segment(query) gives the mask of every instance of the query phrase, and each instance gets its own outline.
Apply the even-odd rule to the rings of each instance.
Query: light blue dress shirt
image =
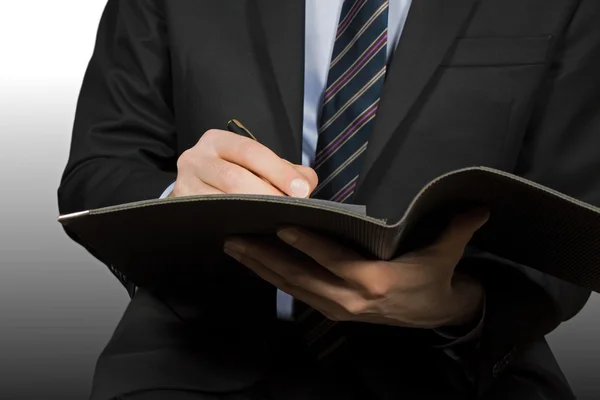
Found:
[[[344,0],[306,0],[305,37],[305,65],[304,88],[302,163],[306,166],[311,166],[315,156],[318,134],[318,124],[323,94],[326,88],[327,76],[332,51],[334,44],[335,33]],[[412,0],[389,0],[388,21],[388,41],[387,54],[388,60],[393,53],[401,35],[406,21]],[[277,295],[277,316],[282,319],[290,319],[293,313],[293,298],[287,294],[278,290]],[[460,338],[461,342],[469,339],[480,330],[481,322],[478,327],[467,336]],[[167,197],[173,189],[174,182],[162,193],[161,198]],[[459,339],[439,332],[443,336],[454,339]]]

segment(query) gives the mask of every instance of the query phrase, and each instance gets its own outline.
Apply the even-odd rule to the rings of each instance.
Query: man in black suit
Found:
[[[95,51],[84,80],[77,111],[70,156],[58,193],[61,214],[153,198],[216,193],[259,193],[321,198],[366,205],[370,216],[398,220],[421,187],[440,174],[463,167],[483,165],[514,173],[593,204],[600,205],[600,3],[595,0],[403,0],[277,1],[109,0],[100,25]],[[436,243],[389,262],[366,260],[333,240],[293,228],[280,231],[278,243],[232,237],[224,250],[241,270],[253,271],[242,279],[216,279],[210,282],[185,282],[167,291],[131,290],[132,302],[97,365],[92,399],[312,399],[331,398],[566,399],[574,397],[543,336],[574,315],[585,305],[590,292],[517,264],[468,248],[469,239],[489,216],[484,209],[457,216]],[[238,118],[258,137],[259,143],[220,129],[232,118]],[[304,314],[289,310],[290,295]],[[309,257],[293,257],[293,247]]]

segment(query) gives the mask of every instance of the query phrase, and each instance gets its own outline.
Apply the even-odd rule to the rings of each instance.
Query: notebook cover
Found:
[[[66,230],[94,255],[108,265],[118,274],[123,274],[138,286],[153,286],[164,284],[174,277],[195,279],[213,274],[224,279],[218,270],[225,261],[232,262],[222,251],[224,238],[230,235],[251,235],[272,237],[279,226],[296,225],[330,235],[372,257],[388,260],[401,253],[427,245],[437,238],[453,214],[470,207],[484,205],[490,207],[491,219],[474,235],[471,246],[600,293],[600,209],[535,183],[504,172],[484,167],[474,167],[454,171],[439,177],[423,188],[413,201],[400,221],[390,222],[369,217],[362,209],[319,200],[253,195],[212,195],[143,201],[81,212],[58,217]]]

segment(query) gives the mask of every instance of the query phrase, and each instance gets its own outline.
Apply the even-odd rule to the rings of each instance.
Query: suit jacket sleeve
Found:
[[[563,36],[556,39],[552,62],[532,110],[532,118],[523,140],[523,146],[517,164],[517,174],[594,205],[600,205],[600,26],[600,3],[596,0],[581,0],[570,21]],[[562,322],[571,318],[579,312],[588,300],[590,292],[521,265],[511,263],[488,254],[474,251],[464,258],[462,265],[480,276],[485,285],[487,298],[485,321],[477,355],[480,390],[484,390],[508,366],[514,354],[553,330]]]
[[[176,137],[174,127],[170,88],[169,50],[166,41],[166,31],[159,3],[152,0],[133,0],[127,1],[109,0],[100,23],[94,51],[83,81],[76,112],[69,159],[58,190],[59,209],[62,214],[135,201],[157,198],[176,178]]]

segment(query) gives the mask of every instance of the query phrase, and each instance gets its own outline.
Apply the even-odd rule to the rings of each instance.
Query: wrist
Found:
[[[449,303],[454,305],[454,311],[451,319],[441,328],[458,329],[478,324],[482,316],[485,302],[485,291],[482,284],[478,281],[471,277],[457,274],[452,283],[452,294],[453,300]]]

